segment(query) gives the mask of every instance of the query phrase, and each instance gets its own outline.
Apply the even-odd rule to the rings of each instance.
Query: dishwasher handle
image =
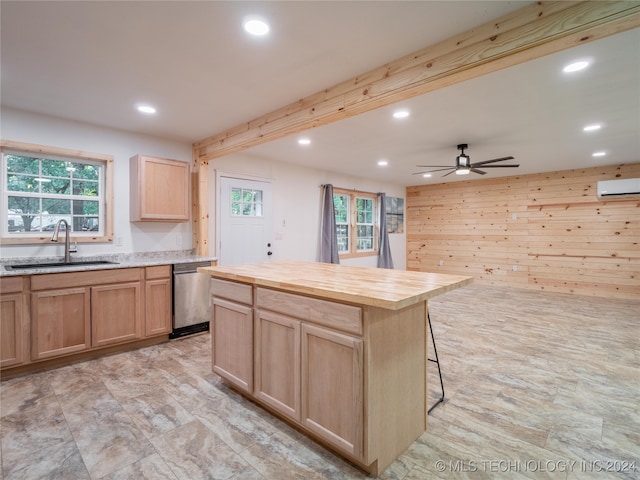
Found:
[[[199,262],[193,262],[177,264],[173,264],[173,274],[175,275],[180,274],[193,273],[197,272],[197,267],[206,267],[211,266],[211,261],[201,261]]]

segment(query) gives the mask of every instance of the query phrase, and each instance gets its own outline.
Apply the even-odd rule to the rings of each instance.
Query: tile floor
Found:
[[[387,479],[580,479],[640,479],[640,301],[601,299],[486,286],[471,286],[437,297],[429,306],[444,375],[446,399],[429,417],[429,428],[381,477]],[[367,476],[227,388],[210,370],[210,337],[206,334],[5,381],[1,385],[1,479],[180,479],[363,479]],[[435,365],[430,362],[430,396],[439,396]]]

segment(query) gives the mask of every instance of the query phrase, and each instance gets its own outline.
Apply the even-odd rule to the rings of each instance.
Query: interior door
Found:
[[[219,183],[218,216],[220,223],[218,238],[219,242],[217,251],[218,265],[226,265],[261,262],[267,261],[273,253],[273,245],[272,232],[273,228],[272,211],[271,184],[267,182],[222,176]]]

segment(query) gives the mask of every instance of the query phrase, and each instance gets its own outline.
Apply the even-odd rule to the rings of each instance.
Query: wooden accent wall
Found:
[[[412,270],[473,276],[476,283],[598,296],[637,299],[640,294],[640,198],[601,201],[597,197],[597,180],[640,177],[640,163],[557,172],[407,187],[406,213],[407,223],[407,269]]]

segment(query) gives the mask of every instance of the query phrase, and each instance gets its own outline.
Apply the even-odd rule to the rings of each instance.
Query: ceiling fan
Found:
[[[468,148],[468,144],[460,144],[456,147],[462,152],[456,158],[456,162],[454,166],[434,165],[416,165],[419,167],[435,168],[435,170],[414,173],[414,175],[421,175],[441,171],[452,170],[443,176],[443,177],[447,176],[454,172],[459,175],[463,175],[472,172],[483,175],[487,173],[478,168],[492,168],[515,167],[519,167],[519,164],[497,165],[490,165],[488,164],[515,159],[511,156],[471,163],[469,155],[465,154],[464,150]]]

